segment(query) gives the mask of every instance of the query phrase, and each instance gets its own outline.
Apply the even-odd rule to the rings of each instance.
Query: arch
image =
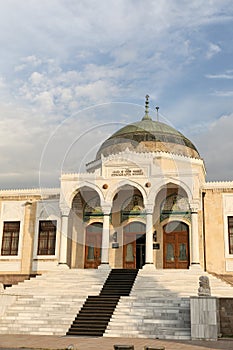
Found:
[[[167,187],[169,184],[177,186],[184,190],[186,192],[189,202],[192,200],[193,196],[192,192],[188,185],[182,181],[174,179],[163,179],[156,184],[156,186],[152,186],[151,190],[149,193],[148,197],[148,201],[151,203],[155,203],[157,195],[162,189]]]
[[[90,225],[97,223],[98,224],[103,224],[103,217],[99,217],[101,218],[91,218],[87,221],[84,221],[83,224],[85,229]]]
[[[131,221],[124,225],[123,228],[124,232],[128,231],[129,232],[143,232],[141,231],[146,230],[146,223],[143,222],[138,220],[134,220],[132,221]],[[127,227],[127,231],[126,229]],[[136,227],[137,226],[139,227]]]
[[[128,220],[130,217],[137,218],[145,215],[145,207],[142,194],[137,188],[131,185],[127,184],[120,187],[114,197],[112,201],[112,208],[111,213],[112,217],[115,217],[114,222],[115,224],[119,225],[126,220]]]
[[[121,181],[114,184],[111,188],[106,195],[106,202],[112,203],[113,201],[114,196],[120,191],[122,187],[127,186],[129,186],[137,188],[141,194],[143,198],[144,205],[146,205],[148,201],[147,198],[147,194],[143,186],[136,182],[128,179],[125,179]]]
[[[89,187],[85,186],[86,187],[82,187],[79,190],[73,198],[72,205],[72,211],[73,209],[76,214],[85,221],[90,221],[88,220],[92,217],[98,217],[103,215],[102,209],[101,207],[99,194],[96,191]]]
[[[72,207],[72,203],[74,198],[78,192],[80,192],[81,189],[85,187],[90,188],[92,190],[97,192],[100,198],[100,202],[101,204],[104,200],[104,196],[102,191],[97,185],[87,181],[82,181],[84,182],[81,182],[69,196],[68,202],[69,207]]]
[[[129,224],[133,223],[134,222],[138,222],[146,225],[146,220],[147,219],[138,217],[136,218],[130,218],[127,220],[124,221],[124,223],[123,221],[121,225],[124,230],[124,227],[128,225]]]
[[[189,229],[191,228],[191,224],[189,220],[183,217],[181,218],[177,218],[178,217],[174,218],[167,218],[162,221],[161,222],[162,227],[166,226],[167,224],[171,222],[178,221],[183,223],[189,227]]]

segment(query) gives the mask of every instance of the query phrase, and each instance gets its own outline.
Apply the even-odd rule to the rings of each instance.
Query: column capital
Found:
[[[61,216],[63,217],[67,216],[68,217],[70,213],[71,208],[67,206],[60,206]]]
[[[192,213],[197,213],[200,207],[200,201],[201,200],[198,199],[190,201],[190,208]]]
[[[145,213],[149,215],[152,215],[154,210],[154,206],[152,203],[151,205],[149,204],[145,206]]]
[[[111,209],[112,207],[108,205],[103,205],[101,206],[103,214],[104,215],[110,215],[111,211]]]

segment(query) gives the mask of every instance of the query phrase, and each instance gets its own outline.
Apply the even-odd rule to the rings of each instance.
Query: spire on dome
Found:
[[[157,116],[157,121],[159,121],[159,106],[156,106]]]
[[[146,98],[145,105],[145,114],[143,118],[141,119],[144,120],[152,120],[152,119],[149,115],[149,96],[148,94],[144,97]]]

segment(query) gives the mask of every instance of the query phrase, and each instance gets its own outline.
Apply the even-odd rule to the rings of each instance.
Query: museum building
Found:
[[[102,143],[93,161],[87,164],[85,173],[61,174],[60,188],[12,190],[0,190],[0,282],[9,285],[34,275],[59,268],[92,268],[195,269],[221,274],[233,273],[233,182],[206,182],[206,174],[204,162],[193,143],[173,127],[157,120],[153,120],[149,114],[149,104],[147,96],[144,116],[140,120],[123,127]]]

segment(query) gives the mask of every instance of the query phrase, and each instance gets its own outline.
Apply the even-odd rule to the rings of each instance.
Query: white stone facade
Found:
[[[132,267],[161,269],[166,268],[198,268],[218,273],[233,273],[233,256],[229,248],[229,236],[228,217],[233,217],[233,182],[205,183],[205,167],[202,159],[164,152],[144,152],[138,153],[127,149],[117,154],[104,156],[88,164],[86,173],[62,174],[60,188],[55,189],[21,190],[10,190],[0,191],[0,274],[5,282],[14,276],[14,282],[22,277],[61,267],[78,268],[89,268]],[[2,249],[4,222],[20,221],[20,227],[17,254],[6,255]],[[53,239],[54,248],[49,247],[51,243],[48,230],[46,238],[41,238],[41,246],[46,246],[46,254],[42,254],[38,246],[41,222],[54,222],[57,229]],[[168,233],[173,224],[173,236]]]

